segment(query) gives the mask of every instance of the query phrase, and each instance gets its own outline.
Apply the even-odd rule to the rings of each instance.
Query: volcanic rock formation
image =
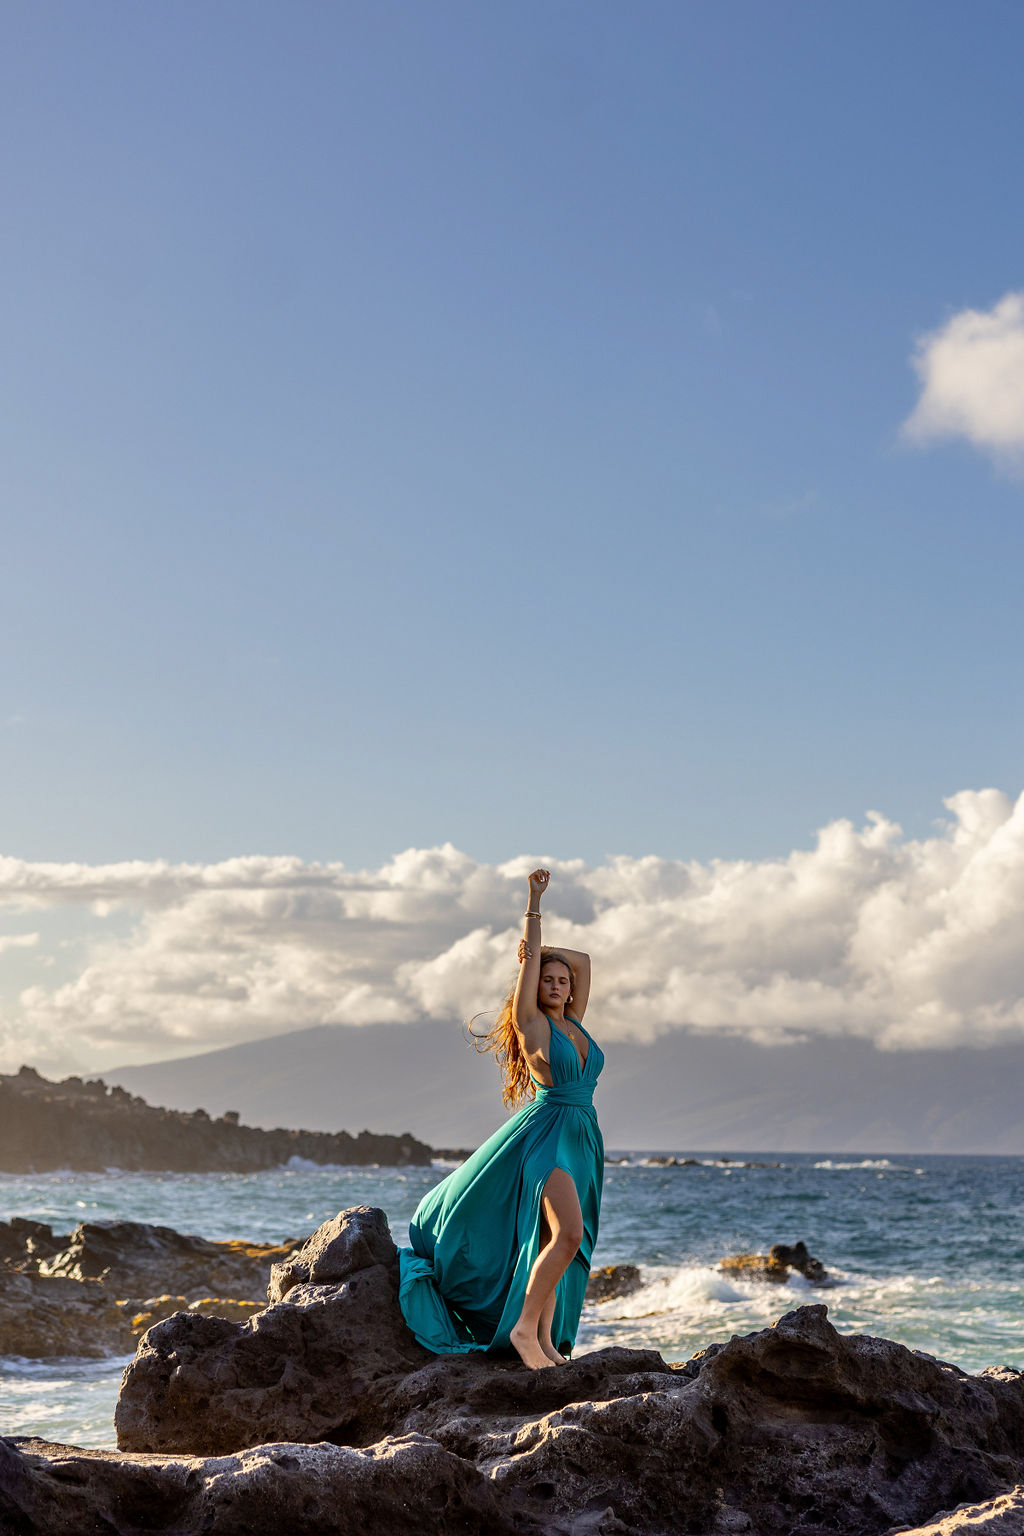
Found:
[[[33,1358],[72,1355],[91,1357],[131,1354],[144,1330],[175,1312],[243,1318],[261,1308],[272,1266],[297,1250],[294,1238],[277,1245],[212,1241],[141,1223],[111,1221],[82,1223],[69,1235],[56,1234],[45,1224],[18,1218],[0,1225],[0,1353]]]
[[[432,1149],[410,1135],[332,1133],[282,1129],[268,1130],[240,1125],[234,1112],[214,1121],[202,1108],[190,1113],[152,1107],[118,1087],[108,1089],[104,1081],[70,1077],[59,1083],[47,1081],[30,1067],[22,1067],[17,1075],[0,1075],[0,1170],[17,1173],[67,1169],[101,1171],[111,1166],[128,1171],[247,1172],[283,1165],[295,1156],[321,1164],[356,1164],[429,1165]]]
[[[243,1324],[178,1314],[148,1331],[126,1376],[115,1419],[124,1456],[102,1474],[83,1452],[69,1469],[55,1450],[25,1444],[22,1459],[0,1482],[20,1510],[95,1498],[89,1491],[114,1478],[125,1510],[150,1485],[154,1511],[175,1509],[173,1531],[240,1531],[260,1488],[278,1528],[297,1520],[321,1533],[396,1529],[402,1507],[416,1532],[641,1533],[748,1531],[754,1536],[877,1536],[926,1521],[967,1501],[997,1500],[1024,1478],[1024,1377],[1004,1367],[973,1375],[890,1341],[837,1334],[823,1305],[800,1308],[758,1333],[708,1347],[683,1364],[669,1365],[655,1351],[608,1349],[539,1373],[488,1355],[433,1357],[414,1342],[397,1307],[397,1258],[383,1212],[359,1207],[326,1224],[272,1279],[273,1304]]]
[[[791,1269],[815,1284],[826,1285],[830,1283],[828,1273],[821,1261],[810,1255],[803,1240],[793,1245],[774,1244],[767,1253],[744,1253],[731,1256],[720,1261],[718,1268],[722,1272],[740,1279],[782,1284],[787,1282]]]
[[[586,1289],[585,1298],[588,1303],[598,1303],[632,1294],[641,1289],[642,1279],[639,1267],[631,1264],[606,1265],[591,1272]]]

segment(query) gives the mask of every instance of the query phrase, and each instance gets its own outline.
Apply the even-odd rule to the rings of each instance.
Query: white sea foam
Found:
[[[348,1165],[330,1164],[320,1163],[294,1154],[284,1163],[278,1166],[283,1170],[289,1172],[314,1173],[322,1171],[340,1171]],[[369,1167],[376,1168],[380,1166],[372,1163]]]
[[[709,1303],[726,1303],[739,1300],[740,1294],[730,1280],[713,1268],[698,1266],[684,1266],[665,1273],[657,1274],[644,1270],[644,1276],[652,1275],[638,1292],[601,1304],[603,1315],[624,1318],[636,1318],[705,1309]]]
[[[785,1297],[787,1291],[817,1291],[822,1289],[794,1272],[784,1284],[767,1283],[725,1274],[715,1267],[694,1264],[662,1269],[645,1267],[642,1271],[643,1284],[640,1289],[629,1295],[593,1304],[594,1315],[606,1320],[634,1318],[704,1316],[718,1308],[738,1304],[753,1304],[760,1312],[763,1303]],[[784,1303],[780,1310],[788,1310]]]
[[[820,1287],[793,1271],[783,1285],[726,1276],[711,1266],[687,1264],[673,1268],[643,1267],[643,1287],[632,1294],[585,1308],[578,1349],[596,1349],[611,1344],[657,1348],[668,1358],[684,1358],[706,1344],[765,1328],[789,1310],[821,1300],[828,1305],[830,1321],[842,1333],[864,1332],[898,1338],[909,1347],[956,1361],[959,1341],[971,1341],[980,1330],[1002,1337],[999,1355],[1018,1365],[1022,1354],[1015,1332],[1007,1327],[1010,1316],[1020,1311],[1020,1292],[1016,1282],[993,1283],[990,1278],[967,1281],[939,1274],[905,1272],[876,1275],[830,1268],[830,1285]],[[937,1338],[938,1327],[947,1337]]]
[[[314,1174],[331,1173],[359,1174],[361,1172],[379,1172],[385,1165],[389,1175],[401,1181],[403,1176],[401,1167],[397,1168],[375,1162],[365,1164],[325,1163],[305,1158],[293,1153],[286,1162],[277,1165],[278,1170],[287,1173],[310,1173]]]
[[[0,1433],[7,1435],[37,1435],[53,1440],[86,1446],[110,1447],[114,1446],[113,1411],[123,1370],[132,1357],[115,1357],[96,1360],[68,1357],[40,1360],[14,1356],[0,1357]]]
[[[808,1290],[813,1290],[801,1275],[781,1284],[745,1281],[708,1265],[687,1264],[673,1268],[642,1268],[643,1287],[635,1293],[585,1308],[577,1350],[596,1349],[612,1344],[659,1349],[668,1359],[684,1358],[709,1343],[764,1328],[784,1313],[809,1302]]]
[[[882,1170],[907,1171],[887,1158],[881,1158],[847,1162],[828,1159],[817,1161],[812,1165],[815,1169],[835,1171],[870,1170]]]

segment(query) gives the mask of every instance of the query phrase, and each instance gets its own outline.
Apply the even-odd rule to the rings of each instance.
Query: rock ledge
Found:
[[[179,1313],[148,1330],[126,1375],[116,1414],[121,1455],[17,1442],[0,1446],[0,1529],[18,1534],[66,1529],[125,1536],[143,1529],[182,1536],[299,1528],[315,1536],[402,1531],[537,1536],[723,1536],[883,1536],[962,1516],[957,1506],[990,1504],[993,1520],[1016,1517],[1014,1485],[1024,1483],[1024,1378],[1005,1367],[973,1376],[887,1340],[837,1334],[822,1305],[799,1308],[762,1331],[709,1347],[682,1364],[669,1364],[652,1350],[604,1349],[547,1372],[529,1373],[513,1358],[429,1356],[408,1333],[397,1306],[397,1259],[383,1212],[361,1206],[328,1222],[271,1278],[271,1305],[243,1322]],[[931,1536],[976,1528],[936,1525]]]

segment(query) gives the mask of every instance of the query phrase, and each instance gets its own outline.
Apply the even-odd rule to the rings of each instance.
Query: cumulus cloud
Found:
[[[595,958],[594,1025],[608,1038],[647,1039],[676,1027],[736,1034],[770,1045],[817,1035],[858,1035],[886,1049],[985,1044],[1024,1036],[1024,804],[992,789],[957,793],[946,802],[949,817],[927,839],[907,840],[898,826],[873,812],[860,828],[842,819],[823,828],[813,847],[772,860],[695,862],[619,857],[596,866],[553,860],[546,938],[591,951]],[[149,863],[91,866],[0,861],[0,909],[78,904],[93,913],[94,935],[84,964],[62,984],[31,986],[0,1024],[0,1065],[61,1060],[88,1067],[185,1053],[319,1023],[407,1022],[428,1017],[457,1020],[496,1005],[513,975],[525,875],[536,859],[524,856],[500,865],[482,865],[450,846],[404,853],[378,870],[359,872],[287,858],[243,858],[207,866]],[[103,915],[128,910],[134,922],[109,924]]]
[[[1024,291],[1007,293],[989,312],[968,309],[955,314],[943,327],[920,338],[912,363],[922,383],[922,394],[902,430],[908,439],[923,443],[946,437],[963,437],[1007,468],[1024,469]]]

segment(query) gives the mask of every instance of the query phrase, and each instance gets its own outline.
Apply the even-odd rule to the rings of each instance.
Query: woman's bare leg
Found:
[[[557,1282],[556,1287],[549,1296],[543,1307],[538,1328],[538,1339],[543,1351],[554,1364],[567,1363],[565,1357],[560,1354],[553,1344],[551,1333],[555,1304],[557,1297]],[[550,1228],[544,1215],[542,1202],[542,1209],[539,1238],[539,1248],[543,1249],[550,1240]]]
[[[557,1349],[552,1340],[551,1331],[557,1294],[557,1287],[549,1296],[542,1311],[538,1331],[539,1341],[542,1349],[552,1363],[557,1364],[567,1363],[566,1358]]]
[[[526,1289],[522,1313],[510,1333],[510,1341],[529,1369],[552,1367],[556,1361],[548,1356],[540,1341],[542,1316],[549,1301],[553,1309],[555,1287],[576,1254],[583,1235],[582,1215],[575,1185],[571,1177],[564,1169],[557,1168],[547,1177],[542,1196],[542,1213],[548,1236],[533,1266]]]

